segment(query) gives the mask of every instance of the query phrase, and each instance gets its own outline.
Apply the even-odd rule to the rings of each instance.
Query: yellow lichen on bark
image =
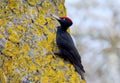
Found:
[[[46,54],[49,52],[53,52],[53,51],[56,47],[54,41],[55,43],[55,28],[57,25],[56,21],[51,18],[50,14],[56,14],[60,16],[65,15],[66,15],[64,4],[64,0],[1,0],[0,5],[0,83],[22,83],[20,82],[29,83],[40,83],[38,82],[45,83],[83,83],[79,77],[79,75],[75,72],[74,67],[70,63],[66,63],[63,59],[58,56],[57,55],[55,59],[52,54]]]

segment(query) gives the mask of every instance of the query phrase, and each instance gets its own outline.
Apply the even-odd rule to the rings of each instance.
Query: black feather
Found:
[[[84,75],[82,75],[86,72],[85,71],[81,62],[81,58],[75,46],[71,36],[70,35],[66,30],[67,27],[65,27],[59,26],[57,29],[56,42],[59,49],[60,50],[59,55],[65,59],[68,59],[74,66],[76,71],[80,74],[82,79],[84,80]]]

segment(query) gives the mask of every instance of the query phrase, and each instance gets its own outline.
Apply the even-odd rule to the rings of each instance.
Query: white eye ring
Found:
[[[66,20],[64,17],[63,20]]]

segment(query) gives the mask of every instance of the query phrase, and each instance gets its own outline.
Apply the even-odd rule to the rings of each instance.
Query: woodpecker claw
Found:
[[[55,54],[53,53],[55,52],[49,52],[45,54],[47,55],[52,54],[54,59],[55,58],[56,58]]]
[[[52,52],[50,53],[52,54],[54,58],[56,58],[55,54]]]

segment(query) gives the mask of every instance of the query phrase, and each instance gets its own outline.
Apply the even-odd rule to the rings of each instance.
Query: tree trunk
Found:
[[[55,27],[57,26],[57,22],[53,19],[52,20],[51,14],[55,14],[59,16],[61,16],[66,15],[66,11],[64,5],[64,0],[1,0],[0,5],[0,83],[22,83],[20,82],[27,83],[31,83],[29,82],[38,83],[64,83],[62,82],[69,83],[82,83],[82,82],[79,77],[79,76],[75,71],[73,66],[69,63],[65,63],[65,61],[58,56],[54,57],[53,56],[53,51],[57,51],[57,48],[54,42],[55,42]]]

